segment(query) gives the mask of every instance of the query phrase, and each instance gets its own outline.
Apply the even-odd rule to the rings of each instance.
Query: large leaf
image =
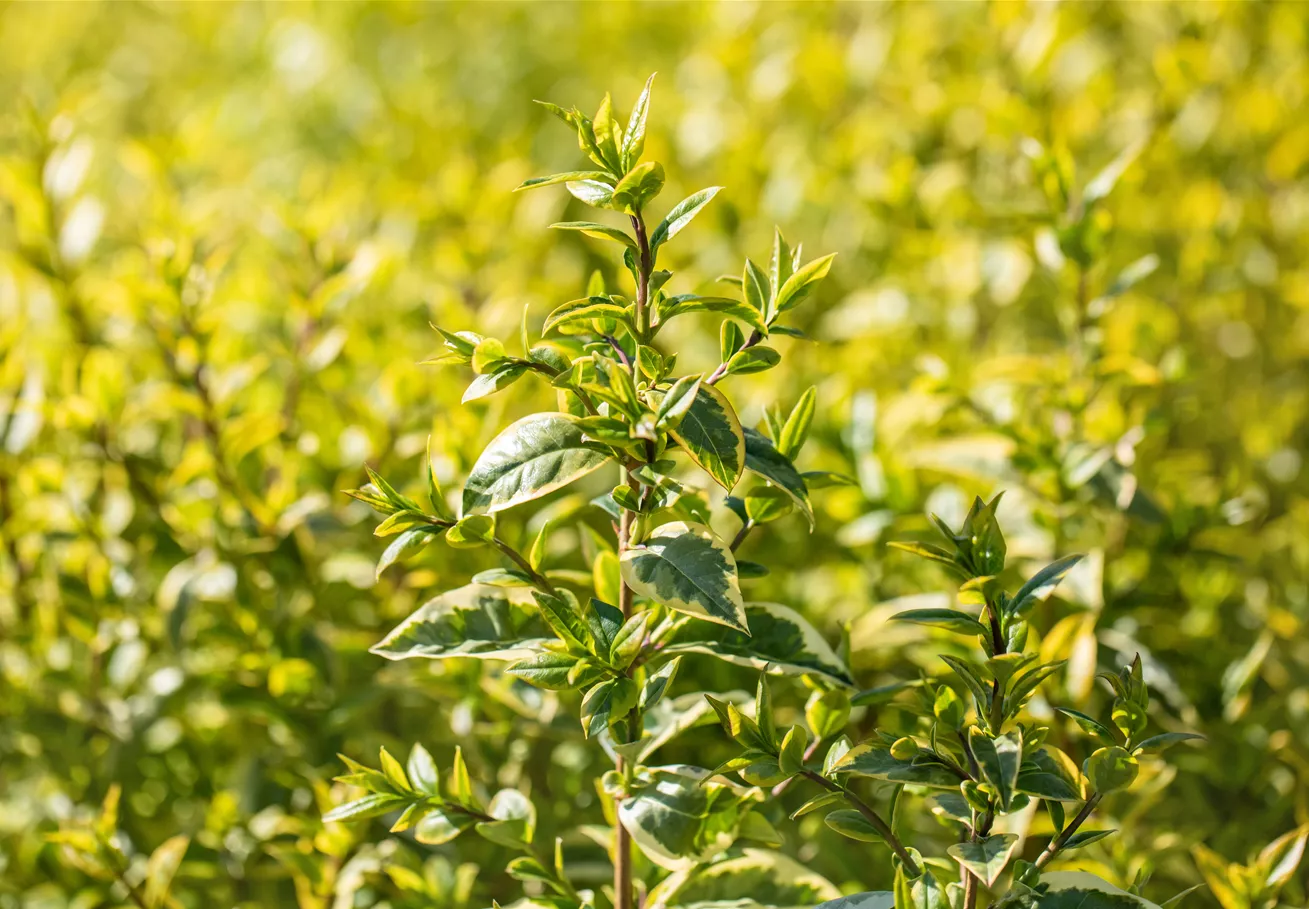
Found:
[[[700,768],[678,765],[641,769],[628,797],[621,802],[618,813],[620,821],[646,856],[661,867],[671,870],[682,870],[704,861],[727,848],[737,838],[742,820],[758,796],[756,791],[730,783]]]
[[[749,635],[728,628],[696,624],[688,625],[671,638],[666,649],[667,653],[703,653],[736,664],[778,673],[822,675],[841,684],[853,687],[854,681],[846,665],[812,625],[793,609],[779,604],[753,601],[744,607],[750,631]]]
[[[585,441],[578,418],[570,414],[547,412],[524,417],[503,430],[480,455],[468,478],[463,495],[464,512],[480,511],[495,512],[545,495],[599,468],[608,460],[608,456]]]
[[[671,431],[671,435],[695,462],[700,466],[720,485],[730,491],[739,480],[746,464],[746,447],[741,425],[735,411],[723,393],[713,386],[701,385],[694,402],[677,428]]]
[[[894,894],[890,891],[866,891],[861,893],[853,894],[829,901],[820,904],[816,909],[894,909]]]
[[[1161,909],[1157,904],[1116,887],[1091,873],[1075,871],[1043,873],[1036,891],[1017,884],[997,905],[1010,909]]]
[[[958,790],[961,780],[960,776],[941,764],[933,762],[902,761],[894,757],[886,747],[863,744],[849,751],[834,768],[836,772],[865,776],[901,784],[916,784],[934,788]]]
[[[1014,834],[995,834],[977,842],[965,842],[952,845],[947,849],[947,853],[968,870],[991,887],[995,885],[1018,844],[1019,838]]]
[[[659,526],[638,546],[626,550],[621,557],[622,576],[628,585],[639,595],[648,597],[672,609],[748,632],[747,620],[739,587],[735,559],[727,545],[703,525],[685,522],[673,522]]]
[[[805,517],[812,531],[814,525],[814,518],[805,481],[789,458],[779,452],[770,439],[752,428],[745,428],[743,432],[745,443],[745,467],[782,489],[791,499]]]
[[[820,901],[822,906],[845,909],[891,909],[891,903],[851,903],[843,907],[839,889],[822,877],[810,871],[790,857],[768,850],[745,848],[741,853],[715,863],[672,874],[651,891],[647,905],[678,909],[684,907],[699,909],[807,909]]]
[[[371,649],[372,653],[394,660],[418,657],[437,659],[472,657],[483,659],[514,660],[532,656],[553,638],[541,617],[529,589],[470,584],[447,592],[427,602]]]

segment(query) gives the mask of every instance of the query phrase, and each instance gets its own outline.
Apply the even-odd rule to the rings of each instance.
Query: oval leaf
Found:
[[[608,456],[587,443],[577,417],[562,413],[539,413],[520,419],[500,433],[480,455],[469,476],[463,494],[463,507],[466,512],[483,510],[492,513],[545,495],[599,468],[608,460]]]
[[[746,444],[740,421],[728,400],[717,388],[702,384],[692,404],[676,429],[670,430],[670,434],[695,462],[709,474],[714,481],[730,492],[746,467]]]
[[[732,627],[748,634],[747,620],[739,587],[734,556],[726,544],[703,525],[685,522],[673,522],[659,526],[640,546],[626,550],[621,559],[622,577],[638,595],[648,597],[672,609]]]

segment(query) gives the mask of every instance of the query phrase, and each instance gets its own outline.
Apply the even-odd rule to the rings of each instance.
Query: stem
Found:
[[[917,877],[922,871],[887,822],[870,806],[854,793],[814,771],[806,769],[803,773],[805,777],[831,792],[840,792],[847,801],[869,822],[897,856],[911,876]]]
[[[1061,850],[1068,840],[1090,816],[1102,797],[1102,793],[1095,793],[1088,799],[1079,812],[1073,819],[1050,843],[1045,850],[1034,863],[1037,868],[1042,868]]]
[[[709,385],[714,385],[726,375],[727,363],[725,362],[719,365],[710,376],[706,379],[704,384]],[[764,338],[758,330],[754,330],[740,350],[746,350],[757,344]]]
[[[730,545],[730,549],[734,554],[750,532],[756,525],[752,520],[747,520],[740,530],[732,540]]]
[[[979,880],[972,872],[965,869],[964,880],[964,909],[975,909],[978,896],[978,888]]]
[[[529,561],[505,541],[498,536],[493,538],[493,545],[520,568],[529,575],[535,585],[544,592],[557,597],[558,591],[544,575],[532,567]]]
[[[649,283],[652,266],[652,258],[643,218],[639,213],[630,216],[638,247],[636,285],[636,339],[639,343],[645,339],[649,328]],[[615,825],[614,894],[614,909],[634,909],[635,903],[632,875],[633,858],[631,838],[620,820]],[[620,560],[630,544],[633,515],[624,508],[620,518],[617,547]],[[633,609],[633,591],[620,576],[619,607],[625,619],[631,616]],[[627,781],[631,780],[633,770],[622,757],[615,757],[615,768]],[[628,488],[640,493],[640,486],[630,465],[625,472]],[[634,711],[630,720],[640,732],[640,714]],[[616,343],[611,342],[624,361],[621,350]],[[636,366],[632,362],[631,367],[635,374]]]

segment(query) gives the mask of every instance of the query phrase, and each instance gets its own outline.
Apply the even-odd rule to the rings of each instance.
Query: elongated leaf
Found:
[[[655,229],[651,235],[650,242],[652,254],[656,252],[661,245],[671,239],[685,227],[708,203],[723,188],[715,186],[700,190],[678,203]]]
[[[489,373],[478,375],[468,386],[461,399],[461,403],[466,403],[483,398],[495,393],[512,384],[522,377],[528,370],[527,366],[511,362]]]
[[[731,663],[776,673],[821,675],[842,685],[853,687],[853,679],[846,665],[812,625],[793,609],[776,603],[752,602],[744,606],[750,634],[724,627],[691,623],[669,638],[665,652],[707,654]]]
[[[322,817],[325,823],[364,819],[379,816],[398,808],[408,800],[398,795],[372,794],[336,807]]]
[[[578,417],[562,413],[539,413],[518,420],[500,433],[480,455],[468,478],[463,495],[463,506],[466,513],[481,510],[492,513],[545,495],[601,467],[609,458],[585,442]]]
[[[934,788],[958,790],[961,780],[960,776],[938,762],[902,761],[894,757],[886,747],[863,744],[849,751],[833,768],[834,772],[865,776],[901,784],[916,784]]]
[[[644,149],[648,111],[652,85],[655,75],[651,73],[632,111],[621,144],[620,153],[622,162],[625,167],[630,168],[640,159]]]
[[[740,421],[728,400],[716,387],[701,384],[693,403],[676,429],[670,430],[670,434],[695,462],[708,473],[714,481],[730,492],[746,467],[746,444]]]
[[[592,296],[570,301],[558,307],[548,315],[543,325],[542,332],[548,333],[565,324],[601,318],[607,318],[625,321],[629,318],[626,307],[605,296]]]
[[[775,313],[779,314],[795,307],[807,298],[829,272],[835,254],[829,254],[813,261],[796,270],[787,280],[778,292],[775,307]]]
[[[723,781],[721,777],[711,778],[708,771],[693,767],[675,765],[666,767],[642,768],[629,797],[619,804],[619,819],[645,855],[658,865],[669,870],[687,869],[725,850],[736,838],[742,821],[756,797],[753,792]]]
[[[394,660],[412,658],[445,659],[455,657],[473,657],[481,659],[514,660],[533,656],[552,638],[536,607],[530,590],[471,584],[447,592],[427,602],[371,649],[372,653]]]
[[[819,904],[815,909],[894,909],[894,893],[890,891],[867,891],[861,893],[853,894]]]
[[[999,794],[1002,808],[1008,810],[1016,787],[1022,758],[1022,740],[1020,732],[1012,732],[993,738],[987,736],[979,727],[969,727],[969,744],[984,779],[992,785]]]
[[[609,174],[599,171],[573,171],[553,174],[548,176],[528,179],[515,188],[515,192],[523,190],[582,180],[611,183],[613,178]]]
[[[643,543],[624,552],[621,561],[622,577],[638,595],[648,597],[674,610],[726,625],[748,633],[747,621],[737,579],[735,559],[727,545],[703,525],[684,522],[673,522],[657,527]]]
[[[1069,571],[1084,557],[1080,554],[1073,554],[1055,561],[1039,571],[1021,587],[1007,606],[1007,610],[1012,616],[1026,616],[1036,604],[1048,598]]]
[[[951,845],[946,852],[966,869],[985,882],[988,887],[993,887],[998,880],[1018,844],[1019,837],[1014,834],[995,834],[977,842],[968,842]]]
[[[842,809],[829,813],[824,819],[827,826],[843,836],[863,842],[883,842],[883,837],[862,814],[853,809]]]
[[[1041,875],[1042,893],[1025,888],[1006,897],[1006,906],[1013,906],[1017,909],[1159,909],[1158,905],[1112,885],[1095,875],[1085,872],[1066,871],[1062,872],[1045,872]]]
[[[760,314],[746,303],[728,297],[704,296],[693,294],[683,294],[667,298],[660,307],[660,320],[665,321],[679,315],[695,312],[715,312],[738,320],[755,330],[765,333],[766,327]]]
[[[788,457],[780,453],[771,440],[756,430],[746,427],[743,431],[745,442],[745,460],[746,468],[777,486],[794,502],[797,508],[805,517],[811,531],[814,527],[814,518],[807,487],[804,480]]]
[[[1205,736],[1191,733],[1163,733],[1148,738],[1140,742],[1134,749],[1133,754],[1161,752],[1181,742],[1192,740],[1203,741]]]
[[[1106,744],[1111,745],[1117,744],[1117,739],[1109,728],[1092,717],[1074,709],[1056,706],[1054,710],[1073,719],[1083,731],[1099,739]]]
[[[793,859],[775,852],[754,848],[746,848],[728,858],[670,874],[651,891],[645,905],[684,909],[691,906],[700,909],[807,909],[818,904],[831,909],[892,909],[890,902],[844,903],[857,897],[841,898],[839,888]]]
[[[586,222],[562,222],[549,225],[553,228],[563,230],[578,231],[595,238],[613,240],[633,249],[637,248],[636,241],[623,230],[594,222]]]
[[[987,628],[975,619],[963,612],[946,608],[923,608],[898,613],[892,616],[892,620],[944,628],[955,633],[971,635],[985,635],[989,633]]]
[[[396,536],[383,553],[376,568],[376,577],[380,578],[385,569],[430,543],[439,533],[439,528],[423,526],[405,531]]]
[[[1047,745],[1032,754],[1025,755],[1015,787],[1020,792],[1056,801],[1076,801],[1084,797],[1084,780],[1078,765],[1062,751]]]
[[[189,847],[190,839],[184,835],[176,835],[167,840],[154,850],[147,863],[145,878],[145,898],[148,905],[162,907],[166,905],[172,881],[178,870]]]

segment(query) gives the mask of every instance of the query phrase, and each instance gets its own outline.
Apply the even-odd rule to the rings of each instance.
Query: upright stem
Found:
[[[630,217],[638,246],[636,260],[636,334],[638,342],[644,340],[649,329],[649,284],[652,267],[652,258],[643,218],[639,213]],[[614,901],[615,909],[634,909],[635,902],[632,878],[632,845],[630,835],[619,821],[615,826]],[[619,523],[617,547],[620,559],[629,546],[632,529],[632,513],[624,508]],[[633,609],[633,590],[620,578],[619,607],[625,619],[631,616]],[[630,781],[632,769],[622,757],[615,757],[615,769]],[[634,492],[640,492],[640,485],[629,466],[625,473],[627,484]],[[638,734],[641,725],[639,715],[633,714]],[[635,373],[636,365],[633,361],[631,367]]]

